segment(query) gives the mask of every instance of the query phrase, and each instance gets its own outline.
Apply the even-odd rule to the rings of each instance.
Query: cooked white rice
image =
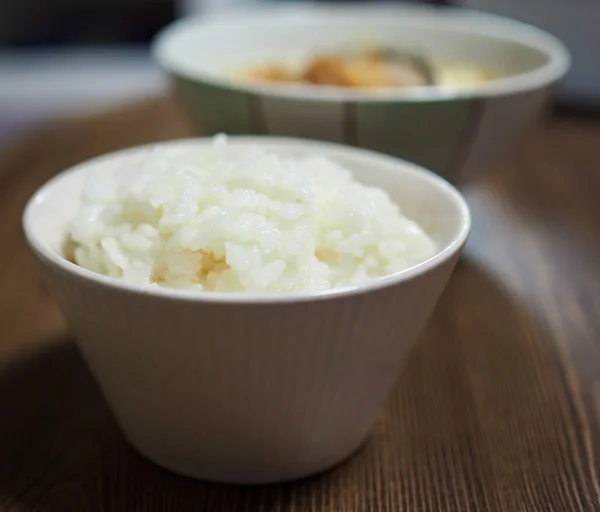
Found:
[[[245,149],[228,146],[225,137],[216,139],[213,147],[179,150],[158,147],[117,170],[92,174],[84,189],[80,210],[70,225],[70,257],[83,268],[134,283],[162,285],[175,288],[224,292],[281,292],[324,289],[356,284],[405,269],[431,257],[435,251],[434,243],[415,222],[405,218],[384,191],[355,182],[350,172],[333,162],[318,156],[302,159],[279,156],[257,148]]]

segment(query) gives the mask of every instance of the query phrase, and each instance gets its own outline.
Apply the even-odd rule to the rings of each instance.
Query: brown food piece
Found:
[[[329,85],[351,87],[382,87],[395,85],[393,78],[385,64],[379,60],[370,57],[366,58],[345,59],[327,56],[314,58],[303,75],[303,79],[310,83],[324,85]]]
[[[267,66],[251,71],[249,77],[252,79],[263,81],[278,82],[297,82],[298,78],[283,67],[279,66]]]

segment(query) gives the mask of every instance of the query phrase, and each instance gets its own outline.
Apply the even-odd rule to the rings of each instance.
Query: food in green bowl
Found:
[[[528,25],[494,16],[459,9],[387,6],[301,6],[290,9],[268,9],[249,14],[199,19],[184,19],[165,29],[154,43],[153,52],[159,63],[172,77],[184,107],[202,133],[263,134],[309,138],[344,143],[390,154],[418,163],[457,183],[506,154],[539,118],[550,99],[553,87],[569,68],[570,60],[564,45],[554,37]],[[324,50],[345,48],[365,39],[376,41],[379,47],[402,51],[415,48],[434,63],[446,63],[446,75],[435,82],[364,87],[349,87],[338,84],[286,83],[255,80],[231,70],[253,70],[272,63],[291,69],[297,69]],[[485,80],[473,80],[473,70],[483,70],[494,75]]]
[[[299,84],[309,84],[319,86],[333,86],[359,88],[408,87],[423,86],[452,86],[457,87],[472,86],[485,83],[494,78],[494,73],[480,66],[457,62],[438,62],[421,52],[369,44],[366,48],[340,51],[333,50],[318,52],[300,66],[289,66],[279,63],[272,63],[248,69],[241,75],[247,79],[262,82],[274,82],[282,85]]]

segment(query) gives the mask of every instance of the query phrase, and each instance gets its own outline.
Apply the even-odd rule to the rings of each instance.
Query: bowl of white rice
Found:
[[[85,162],[55,177],[33,196],[24,213],[24,231],[38,260],[46,284],[59,305],[121,428],[137,451],[164,467],[195,478],[234,483],[266,483],[295,479],[322,471],[350,456],[364,442],[406,357],[439,297],[459,257],[470,228],[469,210],[459,192],[438,176],[412,164],[373,152],[321,142],[289,139],[220,136],[213,139],[191,139],[129,149]]]

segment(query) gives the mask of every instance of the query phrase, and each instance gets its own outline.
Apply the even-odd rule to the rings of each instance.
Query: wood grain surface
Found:
[[[0,150],[0,475],[0,511],[128,511],[353,511],[600,511],[600,120],[555,119],[506,164],[492,169],[466,190],[473,211],[474,230],[465,254],[424,335],[413,351],[370,441],[353,459],[326,474],[292,484],[264,487],[239,487],[201,483],[169,473],[144,460],[126,444],[70,338],[54,304],[41,290],[34,262],[21,233],[20,214],[27,199],[45,180],[79,161],[120,147],[188,135],[189,130],[169,100],[157,100],[95,117],[60,122]]]

